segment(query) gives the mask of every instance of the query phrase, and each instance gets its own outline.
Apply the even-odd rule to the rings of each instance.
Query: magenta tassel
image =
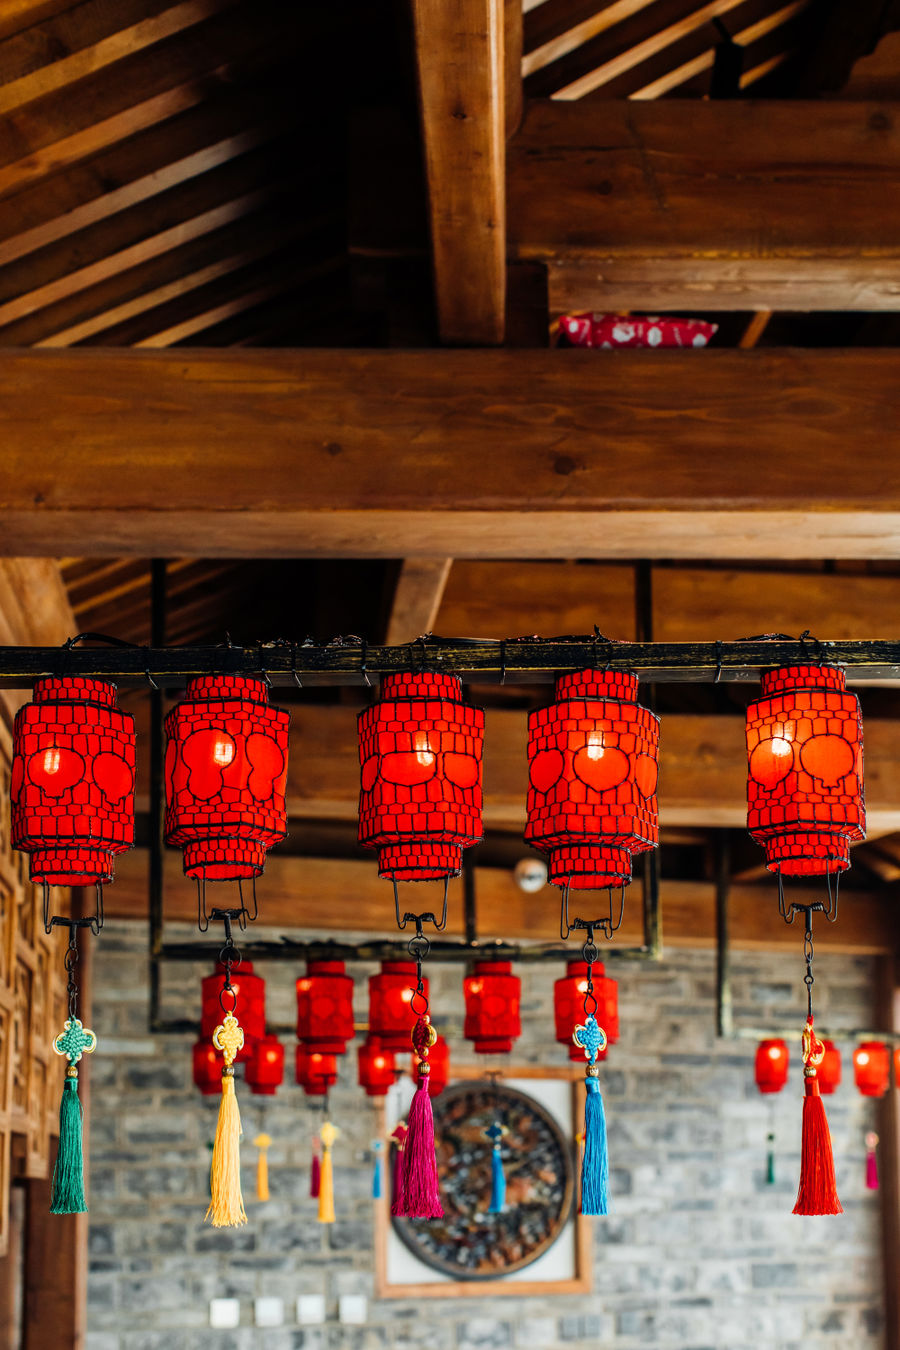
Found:
[[[314,1153],[311,1160],[310,1183],[310,1197],[315,1198],[319,1197],[320,1191],[320,1174],[321,1168],[320,1159],[318,1153]]]
[[[866,1159],[866,1187],[871,1190],[879,1190],[879,1179],[876,1150],[879,1136],[871,1133],[866,1135],[867,1154]]]
[[[400,1193],[396,1196],[391,1211],[399,1217],[418,1218],[440,1218],[445,1215],[440,1200],[434,1138],[433,1112],[430,1099],[428,1065],[420,1065],[417,1087],[408,1114]]]

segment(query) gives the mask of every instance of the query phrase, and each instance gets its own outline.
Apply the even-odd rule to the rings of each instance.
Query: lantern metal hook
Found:
[[[198,906],[198,928],[201,933],[207,932],[209,927],[209,918],[206,907],[206,884],[205,877],[197,877],[197,884]]]
[[[405,930],[409,922],[415,922],[417,933],[421,933],[422,924],[426,922],[432,924],[436,932],[442,932],[446,930],[448,911],[449,875],[444,880],[443,908],[440,921],[436,920],[434,913],[430,911],[419,914],[412,912],[405,912],[401,920],[399,900],[399,884],[396,878],[392,878],[395,903],[395,915],[397,926],[400,931]]]
[[[621,885],[620,892],[618,917],[613,914],[613,887],[606,887],[609,899],[609,912],[607,916],[586,920],[576,917],[570,920],[569,915],[569,902],[570,880],[567,880],[563,888],[560,913],[560,936],[563,941],[567,940],[574,930],[588,930],[590,934],[589,941],[593,942],[593,928],[601,929],[608,941],[620,927],[624,916],[625,885]]]
[[[500,650],[500,664],[499,685],[505,685],[507,672],[506,639],[502,639],[499,644]]]
[[[367,656],[368,644],[366,639],[362,639],[361,644],[360,665],[359,669],[365,683],[368,688],[372,688],[372,682],[367,669]]]
[[[778,884],[778,909],[780,917],[788,924],[792,925],[796,916],[801,913],[811,922],[811,913],[822,913],[828,923],[833,923],[837,920],[839,892],[840,872],[836,870],[834,874],[834,884],[832,888],[832,873],[826,869],[827,902],[820,900],[805,904],[795,901],[788,903],[785,896],[783,875],[779,866],[777,874]],[[838,860],[829,858],[829,862]]]
[[[42,912],[42,923],[45,934],[49,935],[56,926],[88,928],[95,937],[102,931],[104,924],[104,906],[102,882],[95,882],[96,899],[94,915],[75,919],[68,916],[58,916],[50,914],[50,885],[46,882],[41,882]]]
[[[723,644],[721,640],[716,640],[715,645],[716,667],[716,672],[714,682],[716,684],[720,683],[721,679],[723,663]]]
[[[271,689],[272,685],[268,672],[263,662],[263,641],[257,641],[257,651],[259,674],[268,688]]]

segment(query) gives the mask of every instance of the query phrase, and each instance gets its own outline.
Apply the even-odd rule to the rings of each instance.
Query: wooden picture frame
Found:
[[[575,1276],[571,1278],[551,1280],[508,1278],[393,1283],[389,1281],[387,1269],[387,1242],[391,1224],[390,1211],[390,1187],[386,1185],[381,1198],[373,1201],[374,1235],[375,1294],[378,1299],[441,1298],[482,1298],[488,1296],[530,1296],[590,1293],[592,1288],[592,1242],[590,1222],[580,1212],[580,1178],[576,1167],[575,1207],[573,1216]],[[583,1070],[576,1066],[546,1066],[530,1064],[490,1069],[501,1080],[569,1080],[572,1085],[572,1119],[577,1122],[583,1119],[585,1094]],[[484,1077],[486,1070],[482,1064],[453,1065],[450,1082],[474,1081]],[[378,1137],[384,1138],[386,1130],[384,1098],[375,1101]],[[386,1149],[386,1161],[391,1156]]]

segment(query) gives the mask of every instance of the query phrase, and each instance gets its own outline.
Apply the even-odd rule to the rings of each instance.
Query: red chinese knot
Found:
[[[87,886],[112,881],[115,855],[134,846],[135,735],[133,718],[116,707],[116,686],[106,681],[77,677],[48,677],[36,681],[32,702],[20,708],[15,717],[11,779],[11,835],[13,847],[30,854],[30,880],[48,885]]]
[[[378,974],[369,977],[369,1033],[379,1037],[384,1048],[391,1051],[403,1051],[409,1048],[411,1034],[416,1023],[416,1015],[411,1006],[417,982],[417,969],[414,961],[384,961]],[[428,999],[428,978],[423,980],[425,1000]]]
[[[460,874],[463,848],[482,840],[482,762],[484,711],[463,702],[461,678],[443,673],[420,672],[384,676],[380,699],[358,716],[361,783],[358,838],[364,846],[379,849],[379,874],[397,881],[439,879]]]
[[[307,973],[296,980],[297,1005],[297,1038],[313,1050],[333,1054],[343,1054],[346,1049],[346,1042],[354,1037],[353,1008],[353,980],[345,972],[344,962],[340,960],[310,960],[307,964]]]
[[[760,1042],[757,1048],[755,1060],[755,1081],[760,1093],[767,1094],[780,1092],[786,1084],[788,1076],[789,1056],[788,1046],[783,1039],[768,1039]]]
[[[284,1078],[285,1048],[274,1035],[266,1035],[253,1044],[245,1069],[245,1077],[253,1095],[274,1095]]]
[[[529,714],[529,782],[525,839],[549,855],[549,879],[554,885],[584,888],[622,887],[631,881],[631,855],[653,848],[658,842],[657,785],[659,724],[657,716],[637,704],[638,678],[629,673],[586,670],[557,678],[554,703]]]
[[[840,1083],[842,1068],[840,1051],[833,1041],[825,1039],[822,1043],[824,1050],[824,1055],[822,1061],[817,1067],[817,1078],[820,1093],[824,1095],[831,1095]]]
[[[865,814],[863,792],[863,741],[860,705],[856,696],[846,691],[844,671],[831,666],[794,666],[767,671],[761,678],[761,697],[748,707],[746,735],[749,765],[748,788],[748,828],[753,838],[765,848],[767,868],[789,875],[814,875],[845,871],[849,866],[849,844],[865,838]]]
[[[303,1087],[307,1096],[324,1096],[337,1080],[337,1063],[334,1055],[311,1051],[304,1045],[298,1043],[295,1054],[295,1074],[297,1083]]]
[[[264,680],[239,676],[211,675],[189,680],[185,698],[167,716],[165,842],[184,849],[184,874],[206,880],[241,880],[258,876],[263,870],[267,850],[285,837],[287,820],[285,802],[289,713],[270,706]]]
[[[521,1034],[520,1006],[521,992],[521,979],[513,974],[510,961],[475,961],[472,974],[464,978],[465,1021],[464,1026],[464,1037],[473,1041],[475,1051],[480,1054],[507,1053],[512,1050],[513,1043]]]
[[[582,960],[567,961],[566,974],[554,982],[554,1008],[555,1040],[567,1047],[570,1060],[584,1064],[584,1051],[582,1047],[573,1043],[572,1037],[574,1028],[585,1020],[584,1002],[587,992],[588,964]],[[592,975],[593,993],[597,1006],[595,1015],[599,1025],[606,1033],[607,1043],[597,1054],[598,1061],[605,1059],[610,1045],[616,1043],[619,1038],[618,992],[616,981],[605,975],[603,963],[594,962]]]
[[[395,1063],[394,1054],[384,1048],[379,1037],[370,1035],[358,1048],[358,1083],[370,1097],[384,1097],[395,1081]]]
[[[855,1084],[862,1096],[881,1097],[887,1092],[890,1080],[890,1057],[888,1049],[884,1043],[876,1041],[867,1041],[859,1044],[854,1051],[853,1058]]]

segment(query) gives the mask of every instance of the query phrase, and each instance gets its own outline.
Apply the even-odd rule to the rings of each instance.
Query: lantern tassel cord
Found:
[[[488,1137],[493,1139],[491,1177],[492,1182],[490,1203],[488,1212],[492,1214],[504,1213],[506,1197],[506,1180],[503,1166],[502,1151],[502,1139],[506,1132],[505,1128],[496,1120],[486,1132]]]
[[[604,1216],[608,1213],[609,1164],[606,1119],[599,1083],[598,1056],[607,1046],[608,1039],[604,1030],[600,1028],[595,1015],[597,1003],[593,993],[593,962],[596,956],[596,948],[593,944],[593,933],[589,930],[588,941],[583,949],[588,966],[588,974],[584,1005],[585,1023],[575,1028],[573,1042],[583,1049],[587,1062],[585,1082],[586,1094],[581,1189],[581,1208],[584,1215]]]
[[[383,1192],[383,1144],[381,1140],[376,1140],[373,1145],[374,1156],[372,1186],[372,1199],[381,1199]]]
[[[213,1046],[223,1054],[222,1093],[213,1148],[210,1176],[210,1201],[205,1218],[215,1227],[240,1226],[247,1222],[241,1187],[240,1158],[241,1118],[234,1085],[234,1060],[244,1044],[244,1033],[234,1013],[236,997],[231,981],[231,966],[239,962],[239,955],[231,941],[230,930],[226,925],[227,941],[222,953],[225,966],[225,978],[219,1002],[224,1009],[230,998],[231,1009],[225,1012],[222,1023],[216,1027],[212,1037]]]
[[[392,1173],[391,1210],[392,1215],[396,1217],[403,1217],[403,1177],[405,1144],[407,1132],[406,1122],[400,1121],[392,1133],[395,1144]]]
[[[877,1156],[878,1135],[870,1131],[865,1138],[867,1152],[866,1159],[866,1188],[870,1190],[879,1190],[879,1178]]]
[[[815,1068],[824,1055],[824,1048],[813,1032],[813,1018],[809,1015],[803,1035],[804,1087],[801,1151],[801,1171],[797,1200],[792,1213],[803,1215],[829,1215],[843,1212],[837,1193],[831,1138]]]
[[[412,1044],[417,1057],[417,1087],[408,1113],[400,1196],[395,1198],[392,1212],[406,1218],[442,1218],[444,1213],[440,1200],[435,1148],[433,1113],[429,1090],[429,1053],[437,1038],[436,1032],[430,1021],[425,1000],[425,1011],[421,1012],[412,1033]],[[424,1001],[421,974],[416,995]]]
[[[253,1141],[258,1150],[256,1177],[256,1197],[259,1202],[267,1202],[270,1198],[268,1164],[267,1151],[272,1139],[267,1134],[261,1133]]]

